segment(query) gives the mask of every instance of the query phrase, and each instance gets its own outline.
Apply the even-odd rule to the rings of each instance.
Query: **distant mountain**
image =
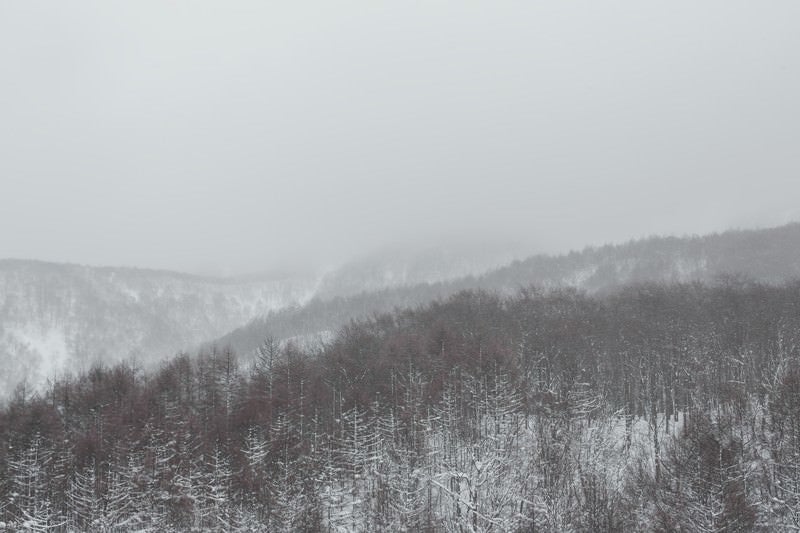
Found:
[[[213,343],[220,346],[229,346],[241,354],[251,353],[268,335],[281,339],[293,339],[301,343],[311,343],[328,338],[339,328],[351,320],[389,311],[398,307],[412,307],[451,295],[461,290],[478,288],[512,294],[522,287],[536,286],[542,288],[574,287],[592,293],[609,292],[626,285],[652,282],[673,283],[703,282],[714,283],[727,277],[741,277],[764,283],[779,283],[800,277],[800,224],[793,223],[780,227],[756,230],[739,230],[703,236],[677,237],[654,237],[621,244],[587,248],[582,251],[555,256],[537,255],[476,276],[394,287],[383,287],[379,290],[325,298],[323,291],[303,306],[273,312],[229,333]]]
[[[332,271],[323,277],[316,297],[327,299],[366,292],[382,291],[386,289],[438,283],[481,274],[510,263],[515,259],[526,256],[521,251],[521,246],[508,243],[487,243],[478,245],[474,243],[449,243],[450,244],[420,250],[409,247],[396,246],[355,259]]]
[[[140,364],[151,363],[218,336],[269,311],[307,302],[315,292],[318,278],[252,278],[242,280],[193,276],[171,272],[123,268],[102,268],[21,260],[0,260],[0,369],[0,398],[7,395],[21,380],[26,379],[32,387],[37,387],[54,375],[69,370],[83,369],[98,361],[109,363],[133,357]]]
[[[586,248],[582,251],[559,256],[538,255],[509,265],[483,276],[480,281],[481,286],[500,290],[530,283],[546,287],[573,286],[592,292],[601,292],[625,285],[650,282],[712,282],[721,277],[733,275],[764,283],[777,283],[800,277],[800,222],[778,227],[754,230],[737,230],[703,236],[677,237],[654,237],[629,242],[625,244]]]
[[[494,268],[513,255],[505,248],[479,250],[465,246],[414,253],[398,249],[362,258],[323,275],[261,275],[238,278],[201,277],[171,272],[121,268],[102,268],[18,260],[0,260],[0,369],[0,400],[25,377],[34,388],[61,371],[85,369],[97,360],[108,364],[129,357],[146,366],[179,352],[209,345],[230,346],[243,355],[250,353],[269,335],[306,344],[324,340],[348,321],[404,307],[423,305],[464,289],[481,288],[510,294],[526,286],[553,287],[573,286],[592,292],[610,291],[630,283],[712,281],[727,275],[738,275],[769,284],[800,277],[800,223],[769,229],[728,232],[700,237],[657,237],[553,256],[539,255]]]
[[[89,368],[95,361],[109,364],[125,359],[134,359],[140,366],[157,363],[183,350],[192,350],[242,325],[277,311],[299,309],[317,295],[327,300],[360,292],[456,278],[468,273],[479,272],[508,261],[510,255],[502,252],[454,247],[448,251],[442,249],[422,252],[407,250],[376,253],[332,270],[323,276],[314,272],[260,274],[228,278],[190,275],[165,271],[125,268],[96,267],[23,260],[0,260],[0,369],[0,401],[24,379],[34,390],[58,373]]]

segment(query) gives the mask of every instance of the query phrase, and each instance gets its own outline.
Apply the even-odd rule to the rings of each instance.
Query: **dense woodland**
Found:
[[[313,351],[266,337],[254,361],[221,346],[196,356],[179,355],[152,373],[125,364],[59,380],[39,395],[21,386],[0,416],[0,520],[10,529],[52,530],[411,531],[717,531],[800,530],[800,281],[772,286],[731,277],[706,284],[645,284],[593,295],[570,289],[523,289],[513,296],[470,290],[420,308],[400,310],[348,325],[331,340]]]

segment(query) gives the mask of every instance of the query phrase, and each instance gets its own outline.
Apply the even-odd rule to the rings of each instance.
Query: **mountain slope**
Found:
[[[328,299],[366,292],[375,292],[393,288],[409,287],[424,284],[435,284],[482,274],[510,263],[515,259],[526,256],[521,245],[501,242],[491,243],[455,243],[420,249],[400,246],[388,247],[383,250],[351,261],[324,276],[316,295],[320,298]]]
[[[0,364],[6,371],[0,375],[0,399],[25,377],[34,387],[63,370],[81,370],[96,361],[107,363],[134,357],[139,364],[151,364],[184,350],[205,344],[230,346],[243,355],[253,351],[267,335],[306,342],[325,338],[351,320],[404,307],[421,305],[465,289],[480,288],[509,293],[530,285],[545,287],[573,286],[592,292],[610,291],[629,283],[711,281],[725,274],[743,275],[762,282],[777,283],[800,276],[800,223],[776,228],[730,232],[699,237],[663,237],[587,249],[560,256],[539,255],[478,275],[504,257],[497,249],[487,254],[435,252],[404,256],[398,252],[374,256],[347,265],[324,276],[223,278],[201,277],[170,272],[119,268],[101,268],[16,260],[0,260]]]
[[[762,283],[778,283],[800,277],[800,224],[794,223],[770,229],[731,231],[699,237],[654,237],[617,245],[608,245],[558,256],[537,255],[478,276],[469,276],[454,280],[398,287],[333,298],[315,297],[304,306],[281,310],[259,318],[215,341],[215,345],[228,346],[243,354],[251,352],[269,335],[282,339],[294,338],[304,342],[324,339],[351,320],[389,311],[397,307],[413,307],[453,294],[461,290],[478,288],[513,294],[521,287],[535,286],[547,288],[574,287],[593,293],[608,292],[625,285],[652,282],[672,283],[694,281],[712,283],[725,276],[742,276]]]
[[[1,260],[0,265],[0,364],[5,370],[0,377],[0,397],[7,395],[18,382],[26,378],[32,387],[40,386],[47,378],[66,370],[79,370],[99,361],[110,363],[125,358],[135,358],[137,362],[147,364],[212,338],[269,311],[306,302],[315,291],[316,279],[257,279],[245,280],[210,278],[160,271],[120,268],[103,268],[18,260]]]
[[[623,285],[650,282],[683,282],[700,281],[709,282],[723,275],[739,275],[764,283],[777,283],[800,276],[800,222],[768,229],[731,231],[703,236],[681,237],[656,237],[634,241],[620,245],[608,245],[559,256],[535,256],[489,273],[480,280],[483,287],[504,289],[520,283],[532,283],[544,286],[575,286],[592,292],[609,290]]]
[[[318,293],[330,296],[346,296],[366,289],[389,288],[430,280],[457,278],[467,272],[479,272],[508,261],[509,254],[496,249],[487,251],[463,248],[448,253],[438,250],[419,253],[410,251],[373,254],[330,271],[323,276],[314,273],[254,275],[231,278],[203,277],[172,272],[126,268],[94,267],[21,260],[0,260],[0,364],[6,371],[0,377],[0,400],[25,378],[32,388],[39,388],[47,379],[68,370],[82,370],[97,362],[111,364],[122,359],[135,359],[137,364],[152,364],[163,360],[182,350],[190,350],[270,312],[299,308]]]

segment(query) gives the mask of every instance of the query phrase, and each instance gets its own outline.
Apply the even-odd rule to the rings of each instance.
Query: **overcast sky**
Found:
[[[268,1],[4,1],[0,3],[0,257],[207,271],[247,272],[278,265],[335,260],[398,242],[428,244],[451,238],[522,240],[537,250],[557,251],[654,234],[702,233],[732,227],[769,226],[800,218],[800,1],[486,1]]]

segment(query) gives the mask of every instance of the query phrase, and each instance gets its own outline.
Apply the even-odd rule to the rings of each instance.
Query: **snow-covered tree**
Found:
[[[53,459],[53,452],[41,435],[35,433],[27,445],[13,454],[9,461],[10,482],[9,507],[13,520],[12,527],[38,532],[50,531],[64,526],[66,522],[65,518],[52,503],[48,470]]]

